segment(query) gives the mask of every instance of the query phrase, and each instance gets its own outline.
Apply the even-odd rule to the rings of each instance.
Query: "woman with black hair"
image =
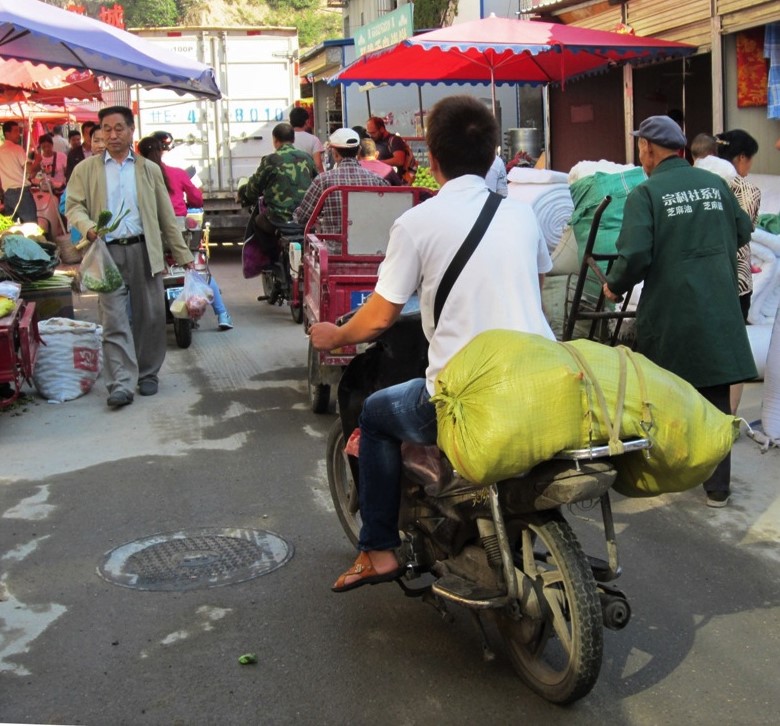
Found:
[[[758,151],[758,142],[749,134],[740,128],[715,135],[719,157],[731,162],[738,174],[729,184],[741,207],[749,215],[754,229],[760,206],[761,192],[759,188],[746,180],[751,168],[754,157]],[[753,287],[750,243],[738,248],[737,257],[737,269],[740,304],[744,320],[747,324]],[[731,385],[731,413],[736,414],[743,390],[743,384]]]
[[[163,177],[176,217],[181,220],[182,228],[189,207],[196,208],[201,208],[203,204],[202,192],[193,184],[186,171],[182,169],[164,164],[162,160],[162,153],[164,149],[164,142],[157,134],[141,139],[138,143],[138,152],[143,156],[158,165],[163,173]],[[217,319],[219,330],[231,330],[234,326],[233,321],[222,299],[220,290],[212,274],[209,281],[209,285],[213,293],[212,307]]]

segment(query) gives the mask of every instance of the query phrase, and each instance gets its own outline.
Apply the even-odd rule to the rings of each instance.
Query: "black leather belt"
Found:
[[[131,245],[139,243],[144,243],[145,239],[144,235],[137,235],[123,238],[115,239],[108,241],[109,244],[116,244],[124,246]]]

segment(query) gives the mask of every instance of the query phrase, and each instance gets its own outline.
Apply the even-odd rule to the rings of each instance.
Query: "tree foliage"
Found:
[[[117,3],[123,6],[126,27],[154,27],[184,25],[221,26],[261,25],[294,27],[298,29],[300,47],[305,48],[312,47],[327,39],[342,37],[342,14],[328,9],[324,0],[44,0],[50,4],[63,7],[71,3],[85,6],[89,17],[96,17],[101,6],[110,7]],[[421,0],[427,2],[457,4],[457,0]]]
[[[414,30],[426,30],[444,27],[451,25],[458,9],[458,0],[416,0],[414,4]]]
[[[124,8],[124,18],[126,27],[156,27],[175,26],[179,21],[179,10],[175,0],[125,0],[121,3]]]

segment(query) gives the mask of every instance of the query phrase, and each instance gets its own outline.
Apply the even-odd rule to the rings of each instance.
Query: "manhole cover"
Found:
[[[107,553],[98,569],[98,574],[108,581],[121,586],[139,590],[176,591],[217,587],[245,581],[264,575],[286,564],[293,554],[293,547],[276,534],[264,530],[207,528],[158,534],[125,544]]]

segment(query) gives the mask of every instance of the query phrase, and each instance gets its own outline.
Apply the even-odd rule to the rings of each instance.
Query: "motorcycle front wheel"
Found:
[[[530,688],[550,702],[561,704],[572,703],[589,693],[597,681],[603,656],[603,637],[602,612],[597,589],[589,564],[572,529],[559,512],[552,512],[522,530],[519,546],[515,558],[516,574],[522,593],[524,581],[534,589],[532,594],[503,611],[496,611],[497,623],[515,669],[520,677]]]
[[[327,447],[327,473],[331,497],[339,520],[347,536],[353,545],[357,547],[361,525],[361,520],[358,508],[358,492],[344,451],[345,441],[340,418],[335,421],[328,438]]]
[[[188,348],[192,342],[192,321],[187,318],[180,318],[174,317],[173,322],[175,338],[178,346],[183,349]]]

